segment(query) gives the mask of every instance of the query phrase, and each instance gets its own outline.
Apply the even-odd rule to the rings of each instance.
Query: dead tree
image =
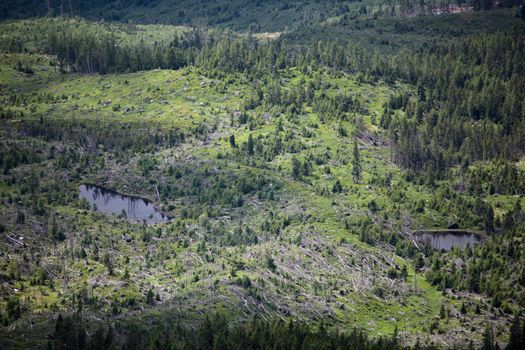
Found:
[[[51,0],[45,0],[46,5],[47,9],[47,16],[51,17],[53,14],[53,10],[51,2]]]

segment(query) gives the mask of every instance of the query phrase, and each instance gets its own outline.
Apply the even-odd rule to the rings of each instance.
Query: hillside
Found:
[[[118,21],[126,23],[130,22],[143,24],[197,25],[227,27],[235,30],[261,32],[278,32],[296,29],[303,29],[307,26],[340,21],[352,21],[358,18],[390,18],[399,16],[408,17],[423,15],[457,13],[504,8],[522,5],[522,0],[506,0],[502,1],[470,0],[435,1],[425,0],[288,0],[221,0],[217,1],[197,0],[72,0],[16,0],[0,4],[0,19],[19,19],[48,16],[78,16],[94,20]]]
[[[372,9],[383,2],[380,0],[368,0],[365,5],[355,1],[325,0],[321,1],[299,0],[284,1],[272,0],[255,1],[247,0],[236,1],[230,0],[212,1],[200,0],[196,1],[180,0],[128,0],[94,1],[79,0],[65,1],[50,1],[49,8],[46,1],[36,0],[7,2],[0,11],[2,18],[24,18],[40,16],[45,16],[49,13],[80,16],[92,19],[102,19],[114,21],[141,23],[146,24],[203,25],[229,27],[238,30],[268,31],[273,32],[324,21],[331,17],[354,13],[358,14],[360,9],[368,6]]]
[[[354,18],[331,11],[345,1],[322,12],[324,2],[279,2],[278,17],[272,14],[277,1],[232,2],[223,18],[215,14],[206,20],[210,28],[188,26],[216,4],[183,1],[178,5],[192,21],[166,21],[157,16],[169,1],[135,2],[124,12],[122,2],[96,3],[83,14],[121,9],[115,23],[63,17],[0,21],[0,348],[9,348],[315,348],[381,349],[422,348],[521,348],[525,296],[525,156],[525,25],[517,8],[412,18],[372,16],[365,12]],[[12,6],[22,18],[43,11],[30,1]],[[126,24],[127,20],[150,22],[153,15],[161,24]],[[285,32],[270,39],[263,32]],[[348,8],[360,8],[363,4],[352,2]],[[233,20],[228,11],[240,12]],[[250,26],[257,16],[259,27]]]

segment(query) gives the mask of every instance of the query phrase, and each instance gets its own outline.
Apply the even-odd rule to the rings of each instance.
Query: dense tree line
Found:
[[[39,121],[24,121],[11,131],[15,132],[19,132],[25,135],[33,137],[39,137],[47,141],[51,140],[68,141],[80,146],[87,151],[94,153],[98,152],[99,145],[103,145],[106,150],[110,150],[118,152],[128,151],[141,152],[148,152],[159,147],[173,147],[184,141],[188,137],[186,133],[174,127],[169,129],[156,128],[151,125],[135,125],[135,128],[108,128],[88,122],[75,120],[67,121],[54,120],[41,118]],[[201,134],[196,129],[192,135],[197,136]]]
[[[45,0],[26,0],[0,4],[0,19],[17,18],[26,18],[38,16],[81,16],[85,18],[100,20],[143,23],[159,23],[177,25],[189,25],[199,22],[214,26],[226,26],[245,31],[259,32],[273,30],[282,30],[287,27],[303,25],[323,21],[330,17],[345,15],[363,15],[367,13],[367,6],[356,0],[324,0],[322,2],[303,0],[217,0],[212,2],[205,0],[180,0],[176,1],[164,0],[63,0],[59,1]]]
[[[463,163],[459,170],[463,172],[464,181],[462,183],[464,190],[473,195],[490,195],[494,194],[509,195],[521,195],[525,194],[525,173],[514,164],[507,161],[498,160],[487,164],[479,163],[472,167],[468,167],[468,163]]]
[[[322,324],[316,325],[281,320],[271,322],[255,318],[238,326],[231,326],[223,316],[207,317],[195,327],[188,327],[178,322],[154,320],[142,323],[127,321],[109,325],[100,324],[88,333],[86,320],[79,314],[64,316],[58,315],[52,340],[48,342],[48,349],[147,349],[151,348],[164,349],[176,348],[181,349],[349,349],[369,350],[394,349],[439,349],[434,345],[421,345],[419,339],[414,346],[402,346],[397,337],[397,331],[390,337],[371,338],[363,331],[357,328],[344,333],[327,330]],[[521,349],[525,343],[525,323],[516,315],[509,331],[509,342],[504,349],[511,350]],[[491,327],[486,327],[480,348],[484,350],[499,349]],[[469,348],[474,348],[472,341]]]
[[[49,348],[60,349],[147,349],[151,348],[164,349],[176,348],[181,349],[350,349],[362,350],[399,349],[403,348],[399,342],[395,332],[392,337],[369,338],[365,332],[356,328],[348,332],[343,333],[327,330],[322,324],[318,326],[281,320],[272,322],[256,319],[237,326],[231,326],[227,320],[220,316],[207,317],[193,329],[176,322],[172,324],[151,320],[141,323],[131,321],[119,323],[111,326],[101,325],[88,335],[85,320],[78,314],[69,316],[59,316],[56,322],[53,340],[48,344]],[[434,346],[426,347],[418,345],[418,349],[434,349]]]
[[[497,8],[518,6],[522,5],[522,0],[504,0],[500,1],[490,0],[398,0],[401,14],[408,15],[417,15],[451,13],[456,12],[461,10],[465,11],[471,9],[475,11],[485,10],[489,10]]]
[[[505,349],[508,350],[515,350],[522,349],[525,345],[525,322],[520,319],[519,315],[516,315],[513,321],[511,326],[510,331],[509,343]]]
[[[39,156],[36,154],[28,152],[26,150],[15,144],[5,144],[0,151],[0,170],[3,175],[8,174],[10,170],[22,164],[36,163],[40,160]]]
[[[126,22],[131,21],[142,23],[191,24],[200,18],[210,25],[226,25],[238,29],[256,31],[268,30],[270,26],[279,30],[293,24],[297,26],[323,21],[330,17],[345,16],[353,18],[373,15],[378,16],[409,16],[451,13],[461,11],[476,11],[523,5],[521,0],[390,0],[368,3],[356,0],[325,0],[321,2],[312,2],[305,0],[257,0],[220,0],[216,2],[180,0],[175,3],[165,0],[112,0],[108,1],[68,0],[57,1],[39,0],[27,0],[6,3],[0,6],[0,19],[25,18],[39,16],[80,16],[91,19]]]
[[[239,174],[232,174],[226,171],[218,170],[212,171],[206,167],[202,170],[186,169],[185,172],[192,175],[192,179],[191,184],[177,185],[184,174],[179,170],[168,171],[171,173],[171,178],[169,183],[160,186],[159,190],[162,198],[169,196],[189,196],[195,199],[199,203],[211,206],[232,207],[234,208],[243,206],[243,195],[252,194],[256,193],[260,199],[268,199],[273,197],[273,191],[278,191],[281,185],[267,176],[256,174],[249,170]]]
[[[411,56],[401,54],[396,61],[398,75],[414,83],[417,88],[413,96],[395,96],[385,108],[380,124],[391,131],[394,161],[403,167],[427,176],[430,181],[444,177],[447,168],[464,162],[472,163],[478,160],[489,160],[497,158],[513,160],[524,150],[525,130],[525,116],[524,91],[521,87],[525,85],[525,46],[524,37],[516,33],[481,35],[434,48],[428,52]],[[396,118],[391,111],[396,109],[402,109],[408,118]]]
[[[117,40],[114,34],[107,30],[101,30],[96,26],[87,25],[83,23],[77,26],[56,24],[52,22],[48,35],[48,40],[43,50],[48,53],[56,55],[62,71],[66,69],[88,73],[96,73],[131,72],[161,68],[167,68],[176,69],[193,63],[196,54],[195,50],[201,47],[202,43],[197,31],[188,32],[176,37],[170,45],[158,43],[146,44],[142,41],[135,43],[125,44]]]

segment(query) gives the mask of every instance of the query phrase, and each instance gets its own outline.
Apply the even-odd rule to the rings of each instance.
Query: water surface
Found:
[[[165,222],[169,219],[155,208],[153,204],[141,198],[133,197],[120,194],[116,192],[104,189],[96,186],[86,185],[80,185],[79,199],[85,198],[89,203],[92,208],[96,206],[96,210],[106,213],[120,215],[125,212],[127,219],[134,221],[138,221],[142,222],[144,220],[148,223],[156,223]]]
[[[454,247],[458,247],[462,249],[466,248],[468,246],[473,247],[474,245],[482,242],[482,239],[480,235],[472,232],[464,231],[426,231],[420,232],[416,234],[419,238],[419,240],[430,245],[434,249],[449,251]]]

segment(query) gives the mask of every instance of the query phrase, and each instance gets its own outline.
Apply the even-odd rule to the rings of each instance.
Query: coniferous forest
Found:
[[[0,349],[522,349],[525,345],[525,5],[522,0],[286,0],[200,1],[137,0],[29,0],[0,3]]]

